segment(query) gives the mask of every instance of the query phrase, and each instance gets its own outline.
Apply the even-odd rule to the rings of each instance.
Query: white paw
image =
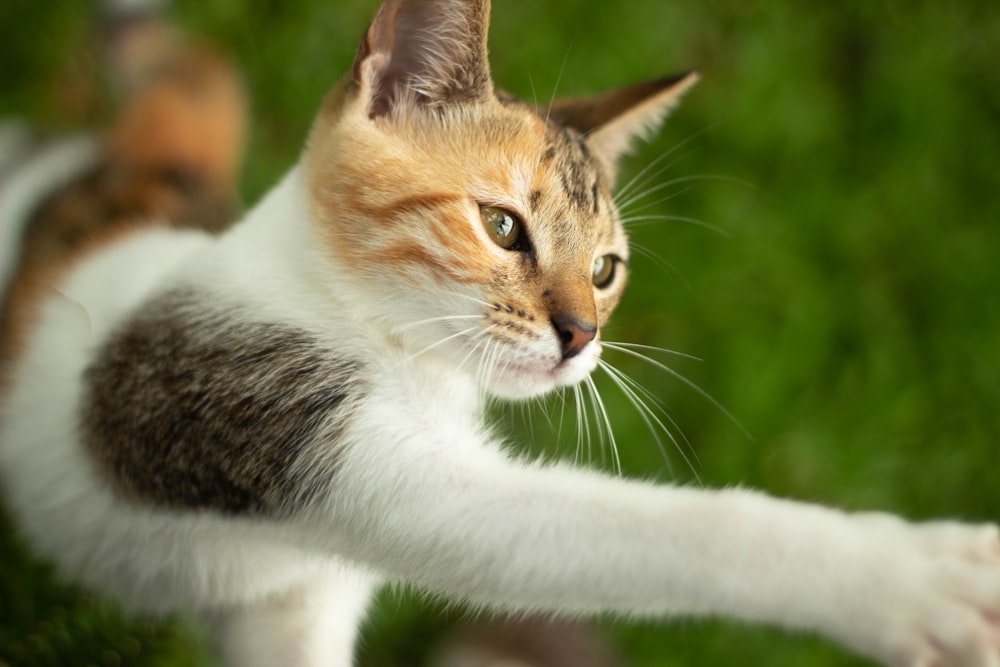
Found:
[[[887,515],[863,514],[852,517],[860,539],[854,542],[854,554],[860,557],[859,603],[846,605],[843,627],[844,639],[860,650],[893,667],[1000,667],[1000,540],[996,526],[978,526],[947,522],[911,524]]]

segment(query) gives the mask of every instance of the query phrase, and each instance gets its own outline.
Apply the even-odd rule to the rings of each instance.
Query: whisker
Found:
[[[645,391],[641,386],[622,372],[603,361],[599,361],[599,366],[619,388],[635,409],[653,436],[668,468],[670,475],[674,477],[675,473],[671,460],[654,424],[668,437],[688,467],[698,484],[702,485],[702,481],[694,465],[673,433],[659,418],[643,399],[629,385],[630,383]],[[682,437],[698,461],[697,456],[681,432]],[[669,416],[665,415],[670,422],[677,428],[676,424]]]
[[[661,270],[668,275],[673,274],[677,279],[681,281],[686,288],[691,289],[691,285],[679,270],[671,263],[658,254],[632,240],[631,239],[630,244],[632,251],[649,259]]]
[[[421,355],[444,344],[453,339],[469,333],[475,331],[478,327],[471,327],[447,336],[413,354],[408,357],[408,360],[412,360]]]
[[[577,446],[576,463],[580,463],[583,456],[583,449],[584,441],[586,444],[586,460],[590,460],[591,446],[591,438],[589,422],[583,399],[583,395],[579,385],[573,385],[574,393],[577,409]]]
[[[558,396],[560,403],[560,408],[558,425],[556,437],[556,442],[561,443],[562,432],[563,428],[566,406],[566,387],[564,386],[559,388],[558,392]]]
[[[630,212],[621,211],[628,216],[654,208],[674,198],[693,190],[698,184],[696,183],[680,189],[654,201],[643,204],[637,208]]]
[[[670,349],[642,344],[624,342],[620,341],[608,341],[602,340],[600,345],[612,347],[613,349],[624,348],[640,349],[663,353],[688,359],[696,361],[703,362],[703,359],[690,354]]]
[[[757,191],[756,186],[744,180],[716,174],[695,174],[686,176],[677,177],[656,185],[629,197],[625,202],[618,204],[619,210],[625,210],[634,203],[654,193],[681,183],[708,181],[720,181],[734,183],[751,189]]]
[[[526,422],[528,429],[530,440],[532,442],[536,442],[533,414],[530,403],[519,403],[522,415],[522,420]]]
[[[492,383],[496,368],[495,362],[498,354],[499,344],[496,340],[491,338],[487,345],[486,352],[482,360],[483,370],[483,378],[481,384],[484,388],[489,387]]]
[[[586,395],[588,399],[590,408],[594,417],[594,424],[597,430],[598,438],[598,443],[602,463],[606,462],[605,455],[605,443],[604,426],[599,417],[599,411],[594,396],[594,389],[592,383],[588,382],[584,382],[582,386],[587,390]],[[585,380],[591,380],[588,376]]]
[[[556,424],[553,422],[548,410],[546,408],[546,397],[542,396],[535,396],[530,399],[530,404],[534,412],[540,412],[552,432],[557,432]]]
[[[669,157],[682,147],[687,142],[681,142],[645,166],[639,173],[634,176],[620,189],[615,193],[614,198],[616,204],[624,197],[629,196],[629,192],[634,189],[640,190],[650,183],[652,180],[688,156],[689,152],[679,156],[666,164],[660,164],[661,161]],[[655,167],[658,167],[655,172],[649,174],[649,170]],[[642,181],[638,180],[642,177]]]
[[[636,182],[640,178],[659,163],[662,160],[693,141],[700,136],[718,128],[722,123],[715,123],[696,132],[681,141],[661,155],[656,158],[649,164],[645,167],[624,186],[618,192],[615,196],[615,201],[630,189]],[[656,172],[643,182],[643,184],[647,183],[671,166],[667,165]],[[636,187],[641,187],[641,184]]]
[[[599,415],[603,418],[605,429],[607,431],[614,468],[619,476],[623,474],[617,445],[609,417],[603,401],[592,377],[587,375],[586,382],[590,388],[592,396],[595,401],[595,408],[599,408]]]
[[[550,119],[552,109],[555,103],[560,83],[569,57],[573,47],[573,40],[571,40],[559,69],[553,89],[546,111],[543,124],[547,127]],[[543,154],[546,149],[545,142],[541,142],[537,155],[536,164],[541,166]]]
[[[450,315],[428,318],[408,323],[400,327],[398,331],[405,331],[417,327],[437,322],[454,320],[469,319],[480,319],[484,316],[477,314],[475,315]]]
[[[466,362],[479,348],[484,342],[488,342],[488,332],[485,330],[481,330],[472,336],[474,341],[477,338],[481,339],[469,350],[456,367],[456,371],[460,372]]]
[[[578,385],[574,385],[568,389],[571,389],[574,400],[575,413],[576,439],[576,444],[574,454],[574,462],[579,464],[580,460],[582,444],[582,423],[580,415],[580,408],[579,389]]]
[[[639,395],[640,393],[646,401],[642,401],[651,416],[657,417],[649,407],[649,403],[655,405],[660,414],[665,418],[677,433],[696,463],[700,466],[701,461],[693,447],[674,418],[668,412],[662,400],[641,384],[624,372],[606,363],[607,367],[606,372],[613,372]],[[664,427],[664,430],[687,462],[686,457],[679,441],[674,436],[672,431]],[[692,472],[698,475],[692,466]],[[657,422],[663,426],[658,418]]]
[[[598,361],[599,366],[609,377],[615,385],[619,387],[626,399],[631,403],[653,437],[668,469],[671,478],[676,476],[672,460],[654,424],[649,415],[649,408],[639,398],[616,374],[615,369],[602,360]],[[671,432],[658,422],[662,430],[674,445],[675,449],[679,449],[679,445]]]
[[[729,232],[717,226],[698,219],[682,216],[654,214],[642,215],[626,217],[620,220],[621,224],[627,228],[632,228],[650,225],[654,222],[669,221],[682,222],[706,229],[726,237],[731,237]]]
[[[486,337],[485,342],[486,344],[482,354],[479,357],[476,370],[476,379],[479,385],[483,389],[488,386],[487,382],[488,362],[491,352],[491,348],[494,342],[492,338]]]
[[[446,294],[470,300],[480,305],[482,305],[488,308],[495,309],[495,304],[487,302],[477,297],[452,290],[443,292]]]
[[[655,359],[625,347],[616,346],[609,348],[631,356],[650,364],[666,372],[686,385],[695,391],[714,406],[732,422],[748,439],[753,440],[751,435],[735,417],[720,403],[706,391],[696,384],[675,370]]]

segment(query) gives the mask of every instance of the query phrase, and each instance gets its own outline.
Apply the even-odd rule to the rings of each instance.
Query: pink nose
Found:
[[[557,315],[551,319],[560,341],[563,360],[568,359],[580,353],[586,345],[596,337],[597,328],[595,324],[584,322],[570,315]]]

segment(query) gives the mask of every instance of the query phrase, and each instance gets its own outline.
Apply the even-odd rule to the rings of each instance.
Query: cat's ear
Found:
[[[658,129],[666,116],[678,103],[680,98],[699,78],[697,71],[644,83],[637,84],[596,96],[557,101],[547,110],[542,110],[550,119],[579,131],[586,135],[591,146],[601,153],[614,168],[621,156],[629,151],[634,140],[646,138]]]
[[[489,0],[384,0],[358,48],[352,74],[366,100],[368,115],[373,118],[389,114],[397,105],[411,103],[434,106],[484,99],[492,93],[486,46],[490,5]]]

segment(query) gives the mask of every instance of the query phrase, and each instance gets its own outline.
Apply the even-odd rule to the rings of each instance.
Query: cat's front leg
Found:
[[[493,607],[577,613],[607,611],[646,615],[720,615],[821,633],[887,665],[951,665],[992,666],[1000,664],[1000,549],[995,528],[947,524],[918,525],[876,515],[849,514],[821,507],[779,500],[745,490],[712,491],[655,486],[605,477],[562,466],[542,467],[514,462],[493,449],[462,440],[460,429],[452,429],[452,441],[440,440],[407,421],[396,434],[393,424],[380,424],[378,437],[346,447],[326,502],[301,517],[299,539],[311,548],[322,548],[446,595]]]
[[[376,581],[368,574],[337,565],[307,578],[288,588],[266,596],[203,612],[226,665],[238,667],[349,667],[353,664],[354,648],[359,627]]]

